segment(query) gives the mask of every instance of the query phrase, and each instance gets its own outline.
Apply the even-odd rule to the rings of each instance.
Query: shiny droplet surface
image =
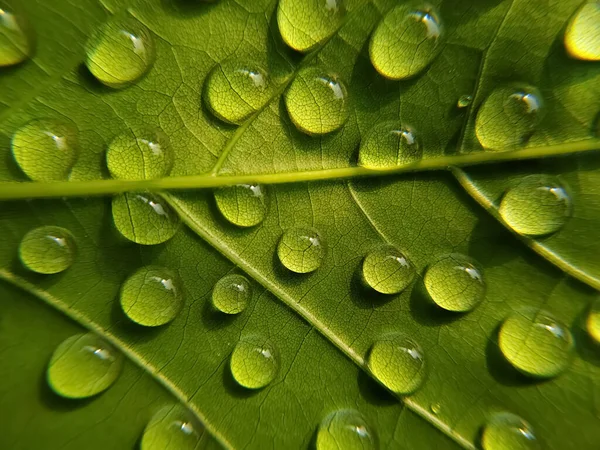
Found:
[[[43,226],[29,231],[23,238],[19,246],[19,257],[24,266],[35,272],[43,274],[53,274],[61,272],[69,268],[75,260],[76,252],[76,245],[73,235],[67,230],[63,228],[55,226]]]
[[[183,301],[183,294],[180,281],[176,274],[163,267],[155,266],[145,266],[133,273],[122,285],[120,295],[120,302],[122,309],[129,319],[140,325],[152,327],[163,325],[173,320],[181,309]]]
[[[495,89],[484,101],[477,114],[475,126],[476,135],[480,143],[485,149],[499,151],[515,149],[525,144],[534,132],[544,113],[544,102],[539,90],[533,87],[512,85]]]
[[[359,165],[369,168],[378,169],[388,168],[411,163],[419,160],[422,156],[422,149],[416,132],[412,127],[400,124],[393,121],[378,123],[371,129],[361,143],[359,153]]]
[[[571,361],[574,347],[572,335],[567,327],[547,312],[532,309],[515,312],[505,319],[500,328],[498,345],[503,355],[514,368],[527,375],[540,378],[550,378],[558,375],[567,369]]]
[[[541,448],[532,428],[527,422],[517,415],[506,412],[495,414],[484,426],[481,439],[481,443],[483,450],[536,450]]]
[[[309,67],[301,69],[284,94],[284,101],[291,120],[299,130],[310,135],[318,135],[332,132],[343,126],[347,119],[349,113],[348,94],[345,84],[338,76],[318,67]]]
[[[220,63],[210,72],[205,81],[203,96],[206,106],[219,119],[232,124],[239,124],[265,105],[269,101],[271,92],[270,80],[266,71],[253,63],[245,63],[233,60]]]
[[[600,299],[597,299],[592,302],[588,314],[586,318],[585,325],[587,331],[589,335],[596,343],[600,344]]]
[[[346,12],[343,0],[304,0],[300,3],[296,0],[280,0],[278,4],[277,21],[280,33],[285,43],[292,48],[303,53],[308,52],[334,34],[337,29],[342,25]]]
[[[235,225],[242,227],[249,227],[254,226],[260,223],[264,220],[267,210],[266,197],[266,187],[256,184],[244,184],[217,189],[214,194],[217,206],[222,215],[230,222]]]
[[[505,223],[519,234],[534,236],[541,236],[556,232],[562,228],[568,220],[572,213],[572,199],[564,185],[556,177],[541,175],[532,175],[522,179],[503,194],[499,209],[500,214]]]
[[[324,418],[320,424],[317,432],[316,441],[316,450],[376,450],[378,446],[377,436],[374,430],[362,414],[355,410],[349,409],[343,409],[331,413]]]
[[[401,251],[394,247],[390,246],[386,246],[381,248],[374,250],[367,254],[362,263],[362,278],[367,285],[376,291],[385,294],[395,294],[404,290],[413,280],[416,272],[414,267],[405,255]]]
[[[283,265],[292,272],[301,273],[308,273],[317,270],[321,265],[325,255],[325,248],[323,240],[319,233],[312,228],[296,227],[285,231],[278,244],[277,251],[279,259]]]
[[[38,119],[30,122],[18,129],[13,135],[11,145],[13,157],[22,171],[33,181],[53,181],[66,179],[77,159],[79,152],[77,141],[77,130],[74,124],[51,119]]]
[[[94,33],[86,44],[86,57],[85,64],[93,76],[100,82],[112,88],[122,88],[135,82],[148,72],[154,63],[155,55],[155,49],[153,39],[147,28],[141,23],[130,17],[118,17],[107,22]]]
[[[200,440],[205,429],[196,419],[191,412],[179,405],[170,405],[162,408],[155,413],[145,427],[140,444],[140,450],[196,450],[199,446]]]
[[[580,7],[570,20],[565,31],[564,41],[565,47],[570,56],[581,60],[594,61],[600,60],[600,2],[596,1],[591,1]]]
[[[115,196],[112,201],[112,214],[115,227],[127,239],[138,244],[149,245],[159,244],[171,239],[180,227],[180,219],[176,212],[161,198],[151,193],[127,193]]]
[[[47,374],[47,381],[54,392],[61,396],[74,399],[90,397],[106,390],[114,383],[120,374],[123,362],[123,355],[109,344],[94,334],[88,333],[71,336],[61,343],[55,350],[48,365]]]
[[[112,177],[120,179],[138,180],[160,178],[168,175],[173,165],[174,158],[168,137],[160,131],[151,132],[147,131],[135,134],[128,132],[115,137],[109,145],[106,156],[107,166]]]
[[[0,67],[12,66],[20,63],[33,56],[34,46],[32,30],[25,17],[19,10],[15,10],[7,1],[0,1]]]
[[[367,364],[370,371],[382,384],[395,393],[406,395],[415,392],[422,384],[426,375],[424,354],[419,345],[413,340],[403,335],[392,335],[380,339],[373,344],[369,352]]]
[[[371,37],[369,48],[370,59],[375,69],[384,77],[396,80],[410,78],[421,72],[432,62],[439,52],[444,38],[444,30],[440,16],[431,6],[414,7],[407,5],[398,5],[389,12],[378,25]]]
[[[475,308],[485,298],[486,286],[482,270],[475,261],[462,254],[449,254],[441,257],[427,268],[424,278],[424,285],[431,300],[442,309],[455,312],[466,312]]]
[[[473,98],[471,95],[463,95],[461,96],[460,96],[457,102],[457,107],[460,108],[466,108],[472,104]]]
[[[250,283],[247,278],[242,275],[236,274],[223,276],[215,285],[212,292],[212,305],[218,310],[226,314],[239,314],[245,309],[251,296],[251,288]]]
[[[274,344],[267,338],[256,336],[244,337],[238,343],[232,353],[230,361],[230,367],[233,378],[240,385],[249,389],[259,389],[264,387],[271,383],[277,374],[279,369],[279,356],[278,351]]]

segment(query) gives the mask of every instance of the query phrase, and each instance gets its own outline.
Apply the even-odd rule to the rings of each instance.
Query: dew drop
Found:
[[[232,353],[230,363],[231,372],[236,382],[243,387],[250,389],[259,389],[264,387],[273,381],[279,369],[279,357],[278,350],[270,340],[256,336],[251,337],[246,337],[239,341]]]
[[[155,53],[154,43],[151,35],[145,26],[132,18],[122,17],[108,21],[93,34],[86,46],[86,58],[85,63],[88,69],[98,81],[112,88],[119,88],[124,87],[136,81],[148,72],[154,63]]]
[[[485,425],[482,434],[481,443],[483,450],[533,450],[541,448],[530,425],[520,417],[512,413],[504,412],[495,414]]]
[[[416,133],[413,128],[392,121],[380,123],[371,128],[364,140],[361,143],[359,154],[359,165],[369,168],[378,169],[398,166],[417,161],[422,158],[422,149]]]
[[[180,227],[180,218],[165,200],[153,194],[147,193],[126,193],[114,197],[112,201],[112,214],[114,223],[117,229],[125,238],[138,244],[149,245],[159,244],[171,239]]]
[[[230,187],[227,187],[216,190],[214,194],[217,206],[219,210],[226,219],[233,224],[242,227],[249,227],[254,226],[260,223],[264,220],[266,213],[266,187],[256,184],[243,184]]]
[[[251,295],[251,287],[247,278],[241,275],[235,274],[223,276],[215,285],[212,294],[212,303],[216,309],[226,314],[237,314],[242,312],[246,307]]]
[[[77,159],[79,153],[77,142],[77,131],[74,125],[51,119],[38,119],[30,122],[18,129],[13,136],[11,145],[13,157],[23,172],[31,179],[35,181],[53,181],[66,179]]]
[[[288,269],[293,272],[300,273],[308,273],[317,270],[321,265],[325,255],[325,248],[323,240],[319,233],[315,229],[300,227],[295,227],[285,231],[280,240],[277,249],[278,256],[282,264]]]
[[[375,450],[378,448],[377,439],[375,432],[366,420],[362,414],[355,410],[347,409],[343,409],[334,412],[325,417],[320,424],[317,432],[316,445],[316,450]]]
[[[0,1],[0,67],[12,66],[21,63],[32,56],[34,49],[33,35],[32,30],[25,18],[21,13],[16,11],[8,4],[4,1]]]
[[[471,105],[473,98],[471,95],[463,95],[461,96],[460,96],[457,102],[457,107],[462,109],[467,107]]]
[[[459,254],[450,254],[442,257],[428,267],[424,277],[425,287],[430,298],[442,309],[455,312],[467,312],[475,308],[485,297],[486,287],[482,271],[476,262],[466,256]]]
[[[292,121],[299,130],[310,135],[316,135],[325,134],[336,130],[343,126],[347,119],[349,111],[348,96],[345,84],[337,77],[318,67],[309,67],[301,69],[284,94],[284,99],[287,110]]]
[[[550,234],[560,230],[571,216],[572,208],[572,200],[566,189],[556,177],[540,175],[532,175],[524,178],[516,185],[508,189],[502,198],[499,209],[502,219],[515,231],[520,234],[532,236],[540,236]]]
[[[444,38],[444,30],[439,15],[431,6],[424,6],[420,8],[415,8],[405,5],[399,5],[390,11],[379,24],[372,35],[369,47],[370,58],[373,65],[378,72],[385,77],[396,80],[409,78],[418,74],[432,62],[439,52]]]
[[[431,412],[436,415],[440,414],[440,413],[442,409],[440,404],[438,403],[432,403],[430,407]]]
[[[597,343],[600,344],[600,299],[596,299],[592,304],[588,313],[585,324],[587,331],[592,339]]]
[[[187,409],[179,405],[173,405],[169,406],[165,406],[155,413],[146,426],[144,430],[140,445],[140,450],[196,450],[199,446],[200,440],[204,431],[204,428]]]
[[[415,268],[404,254],[393,246],[387,246],[375,250],[369,253],[362,262],[362,276],[365,283],[370,287],[376,291],[385,294],[395,294],[404,290],[412,281],[415,275]]]
[[[119,375],[123,364],[123,356],[109,344],[92,333],[74,335],[68,338],[57,347],[52,356],[47,369],[47,379],[50,386],[58,395],[69,398],[86,398],[100,393],[107,389],[115,382]]]
[[[346,11],[343,0],[304,0],[300,3],[296,0],[280,0],[278,5],[277,20],[280,33],[285,43],[292,48],[303,53],[310,51],[333,35],[338,28],[342,25]]]
[[[564,42],[567,52],[573,57],[581,60],[594,61],[600,60],[600,2],[595,1],[586,3],[580,7],[570,20],[565,31]]]
[[[74,238],[70,232],[63,228],[55,226],[43,226],[29,231],[23,238],[19,247],[19,257],[24,266],[35,272],[43,274],[53,274],[61,272],[70,267],[75,259],[76,247]]]
[[[541,378],[548,378],[556,376],[566,370],[570,363],[573,351],[573,338],[568,328],[545,311],[526,310],[513,313],[502,323],[499,334],[499,346],[502,353],[509,363],[519,371],[529,376]]]

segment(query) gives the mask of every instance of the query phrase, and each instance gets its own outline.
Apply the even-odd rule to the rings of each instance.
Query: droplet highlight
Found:
[[[119,179],[137,180],[161,178],[169,174],[173,165],[174,158],[168,137],[161,131],[134,133],[130,132],[122,134],[114,138],[109,145],[106,156],[107,166],[112,177]]]
[[[69,268],[75,260],[76,252],[76,246],[74,237],[69,231],[63,228],[55,226],[43,226],[29,231],[23,238],[19,246],[19,257],[24,266],[32,271],[43,274],[53,274],[62,272]]]
[[[362,277],[366,285],[378,292],[385,294],[396,294],[403,291],[413,280],[416,272],[414,267],[405,255],[401,251],[394,247],[390,246],[387,246],[374,250],[368,254],[363,261],[362,266]]]
[[[299,227],[295,227],[285,231],[278,244],[277,251],[279,259],[283,265],[292,272],[301,273],[308,273],[317,270],[322,264],[325,254],[325,248],[323,239],[317,231],[311,228]]]
[[[316,450],[376,450],[378,446],[377,436],[374,430],[362,414],[355,410],[347,409],[342,409],[334,412],[325,417],[320,424],[317,432],[316,445]]]
[[[416,132],[412,127],[400,124],[392,121],[388,121],[376,125],[368,132],[359,149],[359,165],[369,168],[376,169],[383,169],[408,164],[420,160],[422,156],[422,149]]]
[[[259,224],[264,220],[267,210],[267,202],[266,187],[258,184],[244,184],[217,189],[214,194],[217,206],[223,217],[233,224],[242,227],[251,227]]]
[[[595,1],[591,1],[580,7],[570,20],[565,31],[564,41],[565,47],[570,56],[577,59],[589,61],[596,61],[600,60],[600,2]]]
[[[140,444],[140,450],[196,450],[199,446],[200,440],[204,432],[204,428],[187,409],[179,405],[170,405],[162,408],[154,414],[145,428],[143,434]]]
[[[279,369],[279,356],[278,351],[274,344],[268,339],[262,337],[255,336],[243,338],[236,346],[231,356],[230,363],[231,372],[235,381],[240,385],[249,389],[259,389],[264,387],[271,383],[277,374]]]
[[[246,307],[251,297],[251,288],[250,283],[247,278],[242,275],[236,274],[223,276],[215,285],[212,292],[212,303],[215,308],[223,313],[232,315],[241,313]]]
[[[14,9],[3,1],[0,1],[0,67],[12,66],[20,63],[28,59],[33,55],[34,47],[34,43],[32,30],[24,15]]]
[[[535,450],[540,448],[540,444],[535,435],[531,426],[527,422],[517,415],[506,412],[495,414],[486,424],[483,430],[481,439],[481,443],[483,450]]]

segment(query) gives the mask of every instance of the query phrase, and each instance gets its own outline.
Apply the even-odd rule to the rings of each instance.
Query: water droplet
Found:
[[[385,294],[395,294],[404,290],[412,281],[415,275],[415,269],[406,256],[399,250],[391,246],[387,246],[375,250],[369,253],[363,261],[362,268],[362,277],[366,284],[378,292]]]
[[[325,248],[323,240],[318,232],[314,229],[301,227],[295,227],[284,232],[278,244],[277,253],[282,264],[291,271],[298,273],[308,273],[316,270],[321,266],[325,253]]]
[[[121,17],[109,21],[100,27],[92,36],[88,42],[86,48],[87,57],[85,63],[90,72],[102,83],[110,87],[117,88],[125,87],[139,79],[148,72],[154,63],[155,53],[154,43],[151,34],[144,25],[134,19],[126,17]]]
[[[422,157],[422,151],[420,143],[413,128],[391,121],[377,124],[369,131],[366,137],[361,143],[359,154],[359,165],[369,168],[378,169],[398,166],[417,161]]]
[[[590,336],[596,343],[600,344],[600,299],[595,299],[597,300],[593,301],[586,319],[586,328]]]
[[[501,201],[499,211],[502,218],[514,231],[523,235],[538,236],[554,233],[564,226],[572,213],[572,203],[571,198],[566,189],[556,177],[532,175],[524,178],[517,184],[506,191]]]
[[[596,61],[600,60],[600,2],[595,1],[586,3],[580,7],[570,20],[566,29],[564,39],[564,43],[568,53],[574,58],[591,61]]]
[[[212,294],[212,303],[218,310],[226,314],[237,314],[242,312],[246,307],[251,295],[251,287],[249,282],[246,277],[236,274],[223,276],[215,285]]]
[[[441,410],[442,409],[440,404],[438,403],[432,403],[430,407],[432,413],[436,415],[440,414]]]
[[[509,150],[523,145],[532,135],[544,112],[543,100],[539,91],[531,86],[505,86],[494,90],[483,103],[477,115],[476,122],[476,134],[481,145],[488,150]]]
[[[66,179],[78,156],[77,133],[74,125],[50,119],[40,119],[31,121],[16,131],[12,138],[12,152],[15,160],[23,172],[31,179],[35,181],[51,181]]]
[[[303,53],[310,51],[333,35],[338,28],[342,25],[346,12],[343,0],[304,0],[300,3],[296,0],[280,0],[278,5],[277,20],[280,33],[285,43],[292,48]]]
[[[85,398],[98,394],[111,386],[119,376],[123,362],[123,356],[109,344],[92,333],[75,335],[68,338],[57,347],[52,356],[47,369],[47,379],[50,386],[58,395],[69,398]]]
[[[335,75],[329,73],[318,67],[309,67],[300,70],[284,95],[285,104],[289,115],[292,121],[299,130],[310,135],[316,135],[325,134],[339,129],[346,121],[348,117],[348,94],[344,83]]]
[[[114,197],[112,201],[112,212],[114,224],[119,232],[126,238],[138,244],[149,245],[159,244],[171,239],[180,227],[180,218],[167,202],[154,194],[146,193],[126,193]]]
[[[214,195],[218,208],[222,214],[227,220],[235,225],[243,227],[249,227],[254,226],[260,223],[264,220],[266,213],[266,187],[256,184],[245,184],[235,186],[222,188],[215,191]]]
[[[0,67],[10,66],[18,64],[24,61],[32,56],[34,48],[33,36],[31,28],[25,18],[21,13],[16,11],[4,1],[0,1]]]
[[[460,96],[457,102],[457,107],[460,108],[465,108],[471,105],[473,98],[471,95],[463,95],[461,96]]]
[[[113,178],[136,180],[160,178],[168,175],[172,167],[174,158],[168,137],[160,131],[154,132],[145,132],[135,135],[131,132],[118,135],[110,144],[106,156],[107,166]]]
[[[466,256],[458,254],[451,254],[442,257],[428,267],[424,279],[425,288],[431,299],[440,307],[448,311],[465,312],[473,309],[485,298],[486,286],[482,271],[476,262]]]
[[[373,65],[380,74],[388,78],[396,80],[409,78],[419,73],[429,65],[439,53],[444,36],[444,31],[439,15],[431,6],[424,6],[420,9],[405,5],[399,5],[390,11],[379,24],[372,35],[369,48],[370,58]]]
[[[214,68],[206,78],[203,97],[207,107],[216,117],[228,123],[239,124],[265,105],[270,100],[270,82],[268,74],[261,68],[252,63],[244,63],[236,61],[225,61]]]
[[[25,267],[35,272],[45,274],[53,274],[61,272],[65,270],[71,266],[75,258],[76,250],[75,240],[70,232],[63,228],[55,226],[43,226],[29,231],[23,238],[19,247],[19,256]]]
[[[125,313],[132,321],[141,325],[151,327],[163,325],[173,320],[181,310],[182,304],[182,291],[179,278],[170,271],[162,267],[154,266],[147,266],[138,270],[125,281],[122,286],[120,296],[121,307]]]
[[[499,346],[501,351],[510,364],[523,373],[530,376],[542,378],[548,378],[556,376],[564,371],[569,366],[573,351],[573,341],[572,336],[568,328],[545,311],[527,310],[511,314],[502,324],[499,334]]]
[[[255,336],[243,338],[236,346],[231,356],[230,366],[233,377],[240,385],[249,389],[259,389],[268,385],[276,376],[279,369],[279,359],[278,350],[270,340],[260,337]]]
[[[382,384],[395,393],[406,395],[415,392],[422,384],[425,378],[425,362],[423,352],[417,343],[403,335],[393,335],[381,339],[375,342],[370,350],[367,362],[370,371]]]
[[[481,441],[482,448],[485,450],[529,450],[540,449],[539,444],[530,425],[517,415],[505,412],[495,414],[486,424],[483,430]]]
[[[357,411],[349,409],[344,409],[332,413],[325,417],[319,426],[316,439],[316,450],[375,450],[378,448],[377,441],[377,437],[374,431],[362,414]]]
[[[204,431],[203,427],[188,410],[179,405],[171,405],[162,408],[154,414],[145,428],[143,434],[140,445],[140,450],[196,450],[199,446],[199,442]]]

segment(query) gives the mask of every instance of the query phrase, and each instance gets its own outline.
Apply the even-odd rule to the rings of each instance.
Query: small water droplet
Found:
[[[432,413],[436,415],[440,414],[441,410],[442,409],[440,404],[438,403],[432,403],[430,407]]]
[[[260,223],[264,220],[267,210],[266,201],[266,187],[256,184],[245,184],[217,189],[214,194],[217,206],[221,213],[227,220],[235,225],[242,227],[249,227],[254,226]]]
[[[442,257],[428,267],[424,277],[424,282],[426,290],[433,302],[443,309],[456,312],[467,312],[475,308],[485,297],[486,287],[482,271],[476,262],[466,256],[459,254],[451,254]]]
[[[485,450],[533,450],[541,448],[538,442],[531,426],[519,416],[506,412],[495,414],[486,424],[483,430],[481,441],[482,448]]]
[[[161,131],[135,133],[130,132],[122,134],[113,139],[109,146],[106,156],[107,166],[113,178],[137,180],[160,178],[168,175],[172,167],[174,158],[168,137]]]
[[[241,275],[235,274],[223,276],[215,285],[212,294],[212,302],[215,308],[226,314],[237,314],[242,312],[246,307],[251,295],[251,287],[247,278]]]
[[[471,105],[473,98],[471,95],[463,95],[461,96],[460,96],[457,102],[457,107],[460,108],[465,108]]]
[[[415,130],[411,127],[399,124],[392,121],[376,124],[368,133],[366,137],[361,143],[359,154],[359,165],[364,167],[376,169],[393,167],[411,163],[419,160],[422,156],[422,149]]]
[[[567,52],[574,58],[590,61],[596,61],[600,60],[600,2],[591,1],[580,7],[570,20],[565,31],[564,42]]]
[[[63,228],[55,226],[43,226],[29,231],[23,238],[19,247],[19,257],[24,266],[35,272],[45,274],[53,274],[61,272],[70,267],[74,261],[76,252],[76,247],[74,238],[70,232]]]
[[[502,353],[509,363],[519,371],[529,376],[541,378],[548,378],[556,376],[563,372],[570,364],[573,352],[573,338],[568,328],[545,311],[523,310],[512,314],[505,319],[500,329],[499,336],[499,346]]]
[[[273,381],[279,369],[279,356],[278,351],[274,344],[268,339],[256,336],[246,337],[239,341],[232,353],[230,363],[231,372],[236,382],[242,386],[249,389],[259,389],[264,387]]]
[[[600,344],[600,299],[595,299],[592,303],[586,319],[586,328],[590,336],[596,343]]]
[[[291,271],[298,273],[308,273],[317,270],[321,265],[325,255],[325,248],[323,240],[319,233],[315,229],[300,227],[295,227],[285,231],[278,244],[277,251],[279,259],[284,266]]]
[[[110,20],[100,27],[92,36],[86,46],[87,57],[85,62],[88,69],[101,83],[114,88],[122,88],[136,81],[148,72],[154,63],[155,53],[154,43],[151,35],[145,26],[132,18],[126,17],[121,17]]]
[[[123,356],[109,344],[94,334],[89,333],[71,336],[61,343],[55,350],[48,365],[47,374],[47,379],[50,386],[58,395],[69,398],[85,398],[98,394],[111,386],[119,376],[123,362]]]
[[[0,1],[0,67],[10,66],[18,64],[33,56],[34,47],[33,32],[28,22],[23,14],[15,9],[5,1]]]
[[[318,67],[309,67],[301,69],[284,94],[284,100],[289,116],[296,127],[301,131],[310,135],[318,135],[332,132],[342,127],[347,120],[349,112],[348,96],[345,84],[337,77]]]
[[[334,412],[325,417],[320,424],[318,430],[316,440],[316,450],[376,450],[378,447],[376,433],[366,420],[362,414],[355,410],[347,409],[343,409]]]
[[[378,292],[385,294],[395,294],[404,290],[413,280],[416,272],[414,267],[405,255],[393,246],[385,246],[369,253],[363,261],[362,268],[362,276],[365,283],[370,287]]]
[[[180,225],[180,219],[176,212],[161,198],[151,193],[126,193],[114,197],[112,201],[112,214],[114,223],[118,231],[126,238],[138,244],[149,245],[159,244],[165,242],[174,236]]]
[[[379,24],[372,35],[369,47],[370,58],[373,65],[380,74],[388,78],[396,80],[409,78],[418,74],[432,62],[439,52],[445,35],[440,17],[433,7],[427,5],[417,8],[405,5],[399,5],[392,9]]]
[[[200,440],[204,431],[204,428],[187,409],[179,405],[171,405],[162,408],[154,414],[145,428],[143,434],[140,445],[140,450],[196,450],[199,446]]]
[[[53,181],[66,179],[77,159],[79,153],[77,142],[77,131],[74,124],[69,124],[51,119],[38,119],[30,122],[18,129],[13,135],[11,144],[13,157],[23,172],[31,179],[35,181]]]

